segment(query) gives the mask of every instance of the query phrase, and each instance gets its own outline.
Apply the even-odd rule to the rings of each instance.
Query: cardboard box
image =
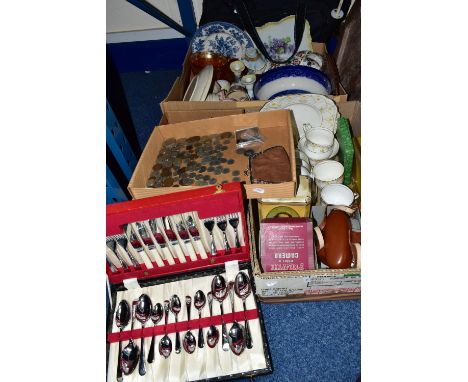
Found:
[[[254,101],[232,102],[194,101],[182,101],[183,97],[191,79],[190,60],[191,50],[189,49],[184,61],[181,76],[177,78],[167,96],[160,104],[163,116],[166,116],[168,123],[176,123],[180,122],[228,115],[241,114],[260,111],[267,101],[261,100]],[[331,97],[336,102],[343,102],[347,101],[347,94],[341,84],[339,86],[339,95]],[[320,54],[327,54],[326,45],[322,43],[313,43],[313,50]]]
[[[196,186],[154,188],[147,188],[146,184],[164,140],[170,138],[183,138],[196,135],[200,136],[224,132],[233,132],[241,128],[258,126],[262,135],[266,138],[265,149],[274,146],[283,146],[288,154],[290,161],[292,177],[292,181],[276,184],[250,184],[250,178],[243,173],[248,167],[248,157],[240,155],[236,160],[236,169],[240,171],[241,181],[245,182],[244,187],[247,198],[265,198],[294,197],[296,189],[296,169],[295,152],[292,125],[292,113],[288,110],[279,110],[266,113],[253,113],[171,124],[157,126],[152,133],[140,158],[128,186],[129,191],[134,199],[138,199],[186,190],[200,188]]]
[[[251,245],[251,258],[258,297],[260,301],[271,303],[324,300],[351,299],[360,298],[361,284],[361,274],[360,269],[321,269],[305,271],[283,272],[263,272],[260,263],[258,243],[258,225],[256,207],[256,201],[249,201],[249,211],[248,224],[249,238]],[[322,220],[325,207],[313,206],[312,211],[315,220],[319,225]],[[360,214],[357,218],[352,220],[353,228],[353,235],[360,238]]]

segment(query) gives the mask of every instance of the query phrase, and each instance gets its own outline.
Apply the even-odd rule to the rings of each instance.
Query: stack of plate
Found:
[[[296,124],[300,140],[298,148],[302,164],[301,171],[301,175],[309,175],[312,169],[319,161],[334,158],[337,154],[339,150],[339,143],[335,137],[332,151],[328,157],[319,159],[312,154],[304,145],[307,139],[306,134],[312,129],[319,128],[328,130],[335,135],[337,128],[337,120],[340,116],[336,105],[332,100],[325,96],[316,94],[293,94],[276,98],[265,104],[261,111],[267,111],[283,109],[287,109],[292,110]]]

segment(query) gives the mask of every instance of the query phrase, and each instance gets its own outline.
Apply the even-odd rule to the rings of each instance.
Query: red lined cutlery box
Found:
[[[231,379],[269,373],[272,368],[260,307],[254,293],[254,285],[250,262],[250,251],[241,183],[230,183],[222,186],[211,186],[175,193],[108,205],[106,231],[106,270],[110,287],[111,311],[108,317],[107,343],[108,347],[107,368],[107,380],[150,381],[187,381]],[[142,295],[147,295],[155,313],[158,302],[164,309],[166,301],[172,301],[166,315],[145,315]],[[118,319],[126,300],[131,312],[129,321]],[[164,357],[160,346],[167,336],[170,341],[170,356]],[[214,290],[211,283],[218,274],[225,283],[224,288]],[[251,291],[242,282],[241,271],[247,276]],[[129,350],[138,348],[138,357]],[[179,312],[177,306],[175,295],[180,299]],[[196,345],[189,341],[196,338]]]

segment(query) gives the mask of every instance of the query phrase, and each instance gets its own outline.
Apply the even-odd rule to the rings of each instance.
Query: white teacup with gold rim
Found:
[[[326,129],[320,128],[314,128],[307,131],[305,136],[299,140],[299,148],[312,160],[319,160],[326,159],[330,157],[333,151],[334,145],[334,137],[333,133]]]
[[[327,184],[340,184],[343,182],[344,166],[340,162],[332,160],[325,160],[318,163],[314,166],[310,176],[314,179],[316,185],[319,189],[323,189]]]

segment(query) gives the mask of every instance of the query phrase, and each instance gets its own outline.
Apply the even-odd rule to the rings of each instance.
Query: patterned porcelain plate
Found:
[[[266,103],[260,111],[262,112],[267,111],[283,109],[288,109],[293,111],[300,137],[304,136],[307,130],[316,127],[325,128],[335,133],[337,126],[337,120],[340,116],[338,112],[337,107],[332,100],[322,95],[314,94],[293,94],[276,98]]]
[[[207,51],[220,54],[227,57],[241,59],[246,48],[255,47],[249,35],[233,24],[222,22],[213,22],[203,25],[198,29],[193,37],[191,44],[192,53]]]

